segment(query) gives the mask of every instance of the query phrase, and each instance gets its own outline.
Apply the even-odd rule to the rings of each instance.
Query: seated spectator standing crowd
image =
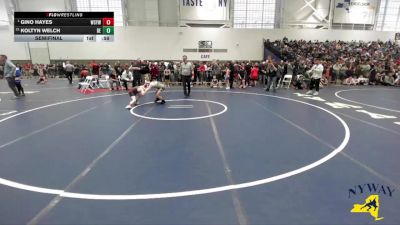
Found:
[[[261,81],[263,85],[267,85],[266,91],[276,90],[278,84],[285,75],[293,75],[292,83],[298,90],[310,86],[315,89],[313,93],[318,94],[319,85],[314,82],[318,80],[320,85],[326,85],[330,83],[353,85],[359,84],[382,85],[400,85],[400,46],[392,42],[362,42],[324,41],[326,42],[295,40],[289,40],[285,37],[283,40],[265,41],[265,47],[275,53],[275,57],[270,57],[266,60],[261,62],[251,61],[230,61],[226,62],[215,60],[211,62],[192,62],[194,67],[193,85],[223,86],[226,82],[226,88],[230,89],[234,87],[243,88],[256,86]],[[181,81],[179,62],[152,62],[137,60],[130,64],[128,70],[126,65],[121,65],[118,61],[112,69],[109,63],[96,64],[94,60],[90,65],[91,74],[108,74],[113,78],[113,83],[122,82],[125,88],[130,81],[134,87],[144,83],[145,79],[167,82],[173,85]],[[318,70],[323,68],[322,72]]]
[[[292,76],[291,83],[296,89],[303,89],[307,87],[311,90],[307,93],[318,95],[320,85],[331,83],[351,85],[363,84],[393,86],[400,86],[400,46],[396,43],[390,41],[386,42],[378,41],[371,42],[353,41],[349,42],[337,41],[328,41],[322,42],[316,41],[292,40],[285,39],[276,41],[264,40],[264,47],[274,54],[263,61],[259,62],[253,61],[231,61],[193,62],[193,76],[191,76],[194,85],[206,85],[211,87],[242,88],[253,87],[260,83],[266,86],[266,91],[275,91],[285,76]],[[86,76],[91,75],[99,79],[106,79],[110,89],[123,89],[128,90],[129,86],[133,87],[144,84],[145,80],[159,81],[166,82],[166,86],[181,84],[182,80],[180,62],[151,62],[139,59],[128,63],[115,62],[113,66],[109,63],[98,63],[93,59],[88,65],[66,62],[61,62],[49,65],[25,63],[22,65],[16,64],[20,74],[18,83],[23,78],[38,77],[38,84],[46,84],[49,77],[59,76],[67,78],[71,85],[73,76],[80,76],[80,81],[85,80]]]
[[[287,65],[292,64],[294,76],[298,74],[304,74],[312,65],[315,59],[320,59],[324,69],[323,76],[331,82],[350,85],[367,83],[373,85],[377,84],[388,85],[399,85],[400,57],[400,46],[396,43],[390,41],[386,42],[378,41],[371,42],[355,41],[348,42],[338,41],[329,41],[321,42],[317,41],[289,40],[285,38],[281,40],[272,41],[268,40],[264,40],[264,46],[269,50],[285,61]],[[289,68],[286,74],[290,74]]]

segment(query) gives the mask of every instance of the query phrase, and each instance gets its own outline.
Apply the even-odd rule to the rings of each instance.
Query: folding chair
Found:
[[[78,83],[80,86],[81,87],[80,92],[85,94],[87,92],[85,91],[89,91],[93,92],[94,91],[89,88],[91,88],[91,84],[93,79],[92,76],[87,76],[83,82],[80,82]]]
[[[283,85],[287,85],[286,89],[287,88],[288,90],[292,81],[292,75],[284,75],[283,79],[281,79],[280,84],[278,86],[282,87],[281,88],[285,86]]]
[[[109,75],[102,75],[100,79],[98,80],[99,82],[99,87],[102,88],[110,88],[109,79]]]
[[[359,77],[361,78],[358,78],[359,83],[362,83],[364,85],[368,85],[369,81],[369,78]]]
[[[94,88],[100,88],[98,84],[99,82],[98,83],[99,77],[98,75],[92,75],[91,87]]]

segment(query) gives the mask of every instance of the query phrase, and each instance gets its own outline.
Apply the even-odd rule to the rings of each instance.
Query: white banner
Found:
[[[194,21],[198,20],[207,21],[225,21],[229,20],[229,14],[230,0],[179,0],[180,2],[179,9],[180,7],[180,20],[189,20]]]
[[[334,13],[333,23],[356,24],[374,24],[377,7],[377,0],[335,0],[335,4]]]

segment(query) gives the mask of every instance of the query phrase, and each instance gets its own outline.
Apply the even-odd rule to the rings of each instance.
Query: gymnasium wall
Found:
[[[0,26],[8,25],[9,17],[8,19],[7,9],[7,5],[5,1],[0,1]]]
[[[347,41],[356,40],[362,40],[367,41],[380,39],[385,41],[394,39],[394,32],[352,31],[347,30],[283,29],[268,30],[252,29],[230,29],[200,28],[156,27],[132,27],[117,27],[115,30],[115,41],[112,43],[55,43],[49,42],[49,51],[51,60],[69,59],[75,60],[98,59],[118,59],[127,60],[139,58],[144,59],[171,60],[181,59],[182,54],[186,54],[192,60],[204,60],[201,55],[210,59],[215,59],[228,60],[232,59],[239,60],[260,60],[263,56],[263,47],[262,40],[268,38],[272,40],[281,39],[285,36],[291,39],[320,40],[343,40]],[[14,43],[11,32],[7,30],[0,30],[0,53],[7,53],[11,58],[20,60],[29,59],[29,51],[26,46],[26,43]],[[209,40],[213,42],[213,48],[222,49],[227,49],[228,53],[183,53],[183,48],[197,48],[199,40]]]
[[[38,1],[26,0],[16,0],[18,1],[19,11],[64,11],[66,8],[66,1],[54,0],[40,0],[40,4]]]
[[[355,40],[385,40],[394,39],[394,33],[390,32],[355,31],[335,30],[299,30],[295,29],[285,30],[231,29],[199,28],[135,27],[126,27],[115,30],[115,43],[72,43],[67,45],[63,43],[49,43],[50,49],[50,58],[55,59],[63,58],[66,56],[71,59],[133,59],[137,58],[148,59],[180,59],[183,54],[188,55],[189,59],[198,60],[202,60],[201,56],[206,57],[209,55],[209,59],[215,59],[228,60],[232,59],[239,60],[260,60],[263,56],[263,38],[268,38],[272,40],[281,39],[285,36],[291,39],[320,40],[344,40],[348,41]],[[197,48],[199,40],[209,40],[213,42],[213,48],[222,49],[228,49],[227,53],[183,53],[183,48]]]
[[[0,54],[6,54],[11,59],[25,60],[29,60],[30,56],[28,47],[27,43],[15,42],[14,41],[13,36],[13,32],[9,30],[9,26],[0,26]]]

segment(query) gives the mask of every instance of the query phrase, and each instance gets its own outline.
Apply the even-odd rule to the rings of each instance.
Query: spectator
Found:
[[[343,80],[346,79],[348,72],[349,69],[347,64],[343,64],[345,65],[342,65],[340,69],[339,78],[341,81],[341,82],[345,81]]]
[[[316,59],[315,62],[315,63],[309,72],[309,73],[313,74],[311,76],[311,78],[309,90],[306,94],[310,94],[317,95],[319,94],[319,87],[322,76],[322,75],[324,68],[322,64],[321,63],[320,59]],[[314,90],[315,87],[315,92]]]
[[[159,68],[157,64],[158,63],[153,63],[151,66],[150,70],[151,80],[152,81],[156,81],[158,80],[159,72],[160,74],[159,69]]]
[[[17,88],[18,92],[19,95],[21,96],[25,96],[24,91],[24,90],[21,83],[22,77],[22,73],[20,68],[16,68],[15,79],[15,84]]]
[[[248,76],[245,68],[245,64],[243,63],[239,65],[239,75],[241,83],[240,84],[240,88],[246,88],[247,86],[246,81]]]
[[[47,67],[48,75],[49,77],[54,78],[55,76],[55,65],[53,64],[49,64]]]
[[[143,84],[145,80],[150,80],[149,76],[150,72],[150,66],[148,62],[143,60],[141,61],[140,62],[140,71],[141,77],[139,81],[139,84],[137,85]]]
[[[394,82],[395,87],[396,86],[400,86],[400,72],[398,72],[394,75],[396,76],[396,80]]]
[[[255,63],[251,70],[250,76],[251,82],[252,80],[252,85],[253,87],[257,86],[257,83],[259,74],[259,70],[258,63]]]
[[[31,76],[31,64],[29,63],[25,63],[23,67],[23,73],[24,77],[28,78],[29,80]]]
[[[118,79],[119,78],[120,78],[124,70],[123,69],[121,66],[119,61],[115,63],[114,68],[115,73]]]
[[[100,75],[99,71],[100,69],[99,64],[97,64],[95,60],[92,60],[91,64],[90,62],[91,74],[94,75]]]
[[[201,62],[199,68],[199,81],[202,83],[206,81],[206,78],[205,80],[207,66],[206,66],[205,62]]]
[[[135,62],[131,62],[131,64],[129,68],[130,72],[131,70],[133,74],[133,77],[132,86],[135,87],[139,85],[140,85],[141,76],[140,69],[140,62],[138,61],[133,61]]]
[[[38,79],[37,84],[46,84],[48,82],[47,75],[47,71],[44,66],[43,64],[39,65],[38,66],[38,71],[39,81]]]
[[[193,74],[192,80],[195,84],[200,81],[199,74],[199,65],[198,63],[194,63]]]
[[[127,91],[128,91],[128,82],[132,82],[133,80],[133,74],[131,70],[129,70],[129,66],[127,65],[125,65],[124,68],[124,70],[121,76],[121,80],[123,83],[123,88],[124,86]]]
[[[237,74],[237,70],[235,68],[235,62],[233,61],[232,60],[229,64],[229,69],[230,73],[229,78],[229,83],[230,89],[233,89],[233,85],[235,76]]]
[[[233,76],[230,69],[229,70],[230,66],[229,68],[229,63],[227,63],[224,70],[225,72],[224,80],[225,80],[226,89],[229,90],[230,88],[230,76]]]
[[[369,85],[375,85],[376,83],[376,76],[377,72],[376,71],[375,66],[376,65],[372,64],[370,66],[371,69],[369,73]]]
[[[164,72],[166,68],[165,63],[162,61],[161,61],[158,66],[159,70],[158,79],[158,81],[164,82],[165,81]]]
[[[38,73],[39,69],[39,64],[35,64],[34,66],[33,64],[33,76],[39,76],[39,71]]]
[[[167,87],[169,88],[170,87],[171,73],[171,69],[169,64],[165,69],[164,72],[164,78],[166,86]]]
[[[336,81],[340,76],[340,71],[342,66],[337,60],[333,66],[333,71],[331,81],[336,83]]]
[[[80,68],[81,68],[78,64],[74,64],[74,69],[73,76],[74,74],[77,78],[79,76],[80,72]]]
[[[16,66],[9,60],[8,59],[6,55],[0,55],[0,65],[2,65],[3,66],[4,76],[5,77],[9,87],[13,92],[15,96],[15,98],[18,98],[19,96],[15,83],[15,76]]]
[[[89,74],[89,70],[85,67],[83,67],[80,73],[80,78],[79,83],[81,82],[85,81],[86,78]],[[78,89],[81,89],[81,85],[79,84],[78,87]]]
[[[221,68],[221,66],[220,66],[218,61],[215,61],[212,65],[212,72],[213,78],[215,75],[215,77],[218,81],[222,81],[223,79],[221,75],[222,75]]]
[[[277,73],[278,69],[277,67],[272,60],[268,60],[267,63],[267,73],[268,81],[266,90],[268,93],[272,84],[272,88],[273,92],[276,92],[276,87]]]

